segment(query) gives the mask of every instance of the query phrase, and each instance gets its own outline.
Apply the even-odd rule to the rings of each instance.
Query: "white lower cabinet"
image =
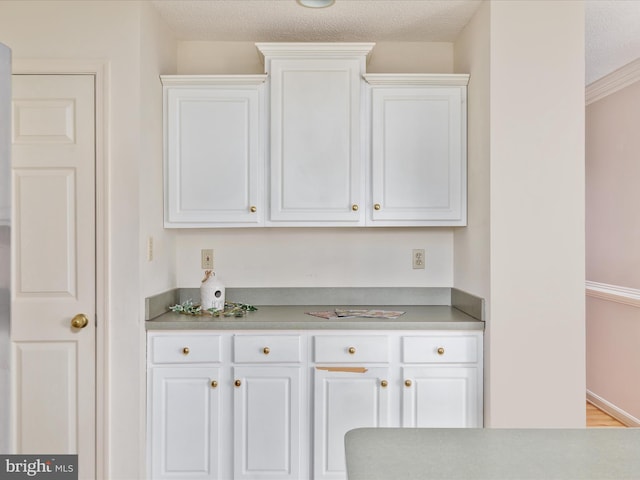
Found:
[[[313,467],[314,479],[345,479],[345,460],[344,435],[351,429],[361,427],[389,427],[389,415],[388,380],[390,372],[388,367],[367,368],[366,372],[348,371],[348,368],[334,367],[331,371],[316,368],[314,375],[314,421],[313,440],[314,444]]]
[[[402,426],[425,428],[481,427],[477,404],[478,376],[475,368],[463,367],[451,367],[427,366],[403,368],[404,386],[402,397]]]
[[[273,478],[297,480],[301,478],[300,471],[300,429],[301,425],[300,410],[301,401],[300,376],[300,367],[251,366],[234,368],[234,399],[233,403],[234,421],[233,429],[234,439],[234,479],[269,479]]]
[[[345,480],[344,434],[355,427],[482,427],[482,393],[483,363],[481,331],[335,331],[303,331],[233,332],[218,333],[174,331],[148,332],[148,473],[152,479],[200,479]]]
[[[153,434],[150,438],[152,463],[151,468],[151,478],[182,479],[219,479],[219,447],[220,401],[218,387],[219,369],[209,367],[159,367],[151,369],[150,421]]]

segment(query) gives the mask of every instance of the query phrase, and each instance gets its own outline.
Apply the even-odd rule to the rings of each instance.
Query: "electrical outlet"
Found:
[[[412,265],[413,269],[425,269],[426,260],[425,255],[425,249],[413,249],[412,254]]]
[[[202,249],[201,252],[201,268],[205,270],[212,270],[214,267],[213,253],[213,249]]]

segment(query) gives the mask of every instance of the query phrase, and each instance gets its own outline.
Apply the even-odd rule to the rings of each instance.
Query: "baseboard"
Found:
[[[587,401],[608,414],[628,427],[640,427],[640,419],[636,418],[599,396],[588,390],[587,391]]]

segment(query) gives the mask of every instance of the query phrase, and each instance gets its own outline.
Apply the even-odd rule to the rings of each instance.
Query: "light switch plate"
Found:
[[[213,253],[213,249],[202,249],[201,252],[201,268],[205,270],[211,270],[214,268]]]

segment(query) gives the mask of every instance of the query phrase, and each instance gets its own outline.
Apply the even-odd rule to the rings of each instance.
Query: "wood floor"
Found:
[[[606,413],[600,410],[589,402],[587,402],[586,407],[587,427],[624,427],[626,426]]]

